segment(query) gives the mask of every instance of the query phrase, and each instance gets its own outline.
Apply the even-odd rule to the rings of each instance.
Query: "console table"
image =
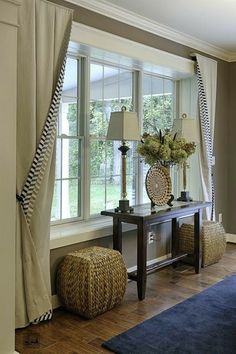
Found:
[[[200,234],[202,219],[202,210],[212,204],[208,202],[203,202],[196,201],[192,202],[174,202],[173,207],[158,207],[154,210],[151,210],[150,204],[136,205],[132,213],[115,212],[114,209],[102,211],[100,215],[111,216],[113,219],[113,248],[121,252],[122,254],[122,223],[128,223],[137,225],[137,271],[128,274],[129,278],[137,282],[138,298],[142,301],[145,297],[147,273],[154,270],[174,263],[182,259],[187,256],[187,253],[180,253],[178,249],[178,237],[179,219],[184,217],[193,216],[194,220],[194,265],[196,274],[200,272],[201,264],[201,241]],[[146,265],[147,259],[147,237],[151,225],[161,223],[170,221],[172,225],[172,238],[171,257],[163,261],[151,265],[151,269]]]

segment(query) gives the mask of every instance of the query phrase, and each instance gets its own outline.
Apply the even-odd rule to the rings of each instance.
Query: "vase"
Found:
[[[155,205],[160,206],[167,204],[172,207],[172,202],[174,198],[171,193],[172,189],[172,186],[170,174],[170,170],[169,166],[163,166],[157,163],[150,167],[148,171],[146,176],[145,183],[146,191],[148,196],[151,201],[151,206],[153,209]]]

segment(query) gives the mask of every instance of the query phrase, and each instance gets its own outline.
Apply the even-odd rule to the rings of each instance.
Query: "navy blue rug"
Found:
[[[106,348],[118,354],[236,354],[236,274],[226,278],[222,281],[198,294],[151,318],[123,333],[101,344]]]

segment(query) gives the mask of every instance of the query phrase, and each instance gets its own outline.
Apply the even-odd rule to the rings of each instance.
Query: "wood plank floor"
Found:
[[[226,252],[222,260],[218,263],[207,267],[202,270],[200,274],[195,274],[192,266],[181,265],[175,269],[170,266],[148,276],[146,298],[142,301],[137,300],[136,282],[129,282],[123,303],[119,306],[92,320],[85,320],[76,315],[67,312],[61,309],[55,311],[54,316],[52,320],[38,325],[33,325],[21,330],[16,330],[16,350],[21,354],[76,354],[111,353],[100,346],[102,342],[169,308],[178,303],[212,285],[220,281],[226,276],[236,272],[236,244],[227,244]]]

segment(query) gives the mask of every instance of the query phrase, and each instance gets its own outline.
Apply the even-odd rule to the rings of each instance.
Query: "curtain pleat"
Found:
[[[72,11],[43,0],[23,0],[19,18],[18,54],[17,139],[17,211],[16,250],[16,328],[23,327],[31,323],[50,318],[52,312],[50,278],[49,257],[50,217],[55,175],[55,139],[58,110],[63,82],[65,65],[65,60],[69,39],[72,21]]]

